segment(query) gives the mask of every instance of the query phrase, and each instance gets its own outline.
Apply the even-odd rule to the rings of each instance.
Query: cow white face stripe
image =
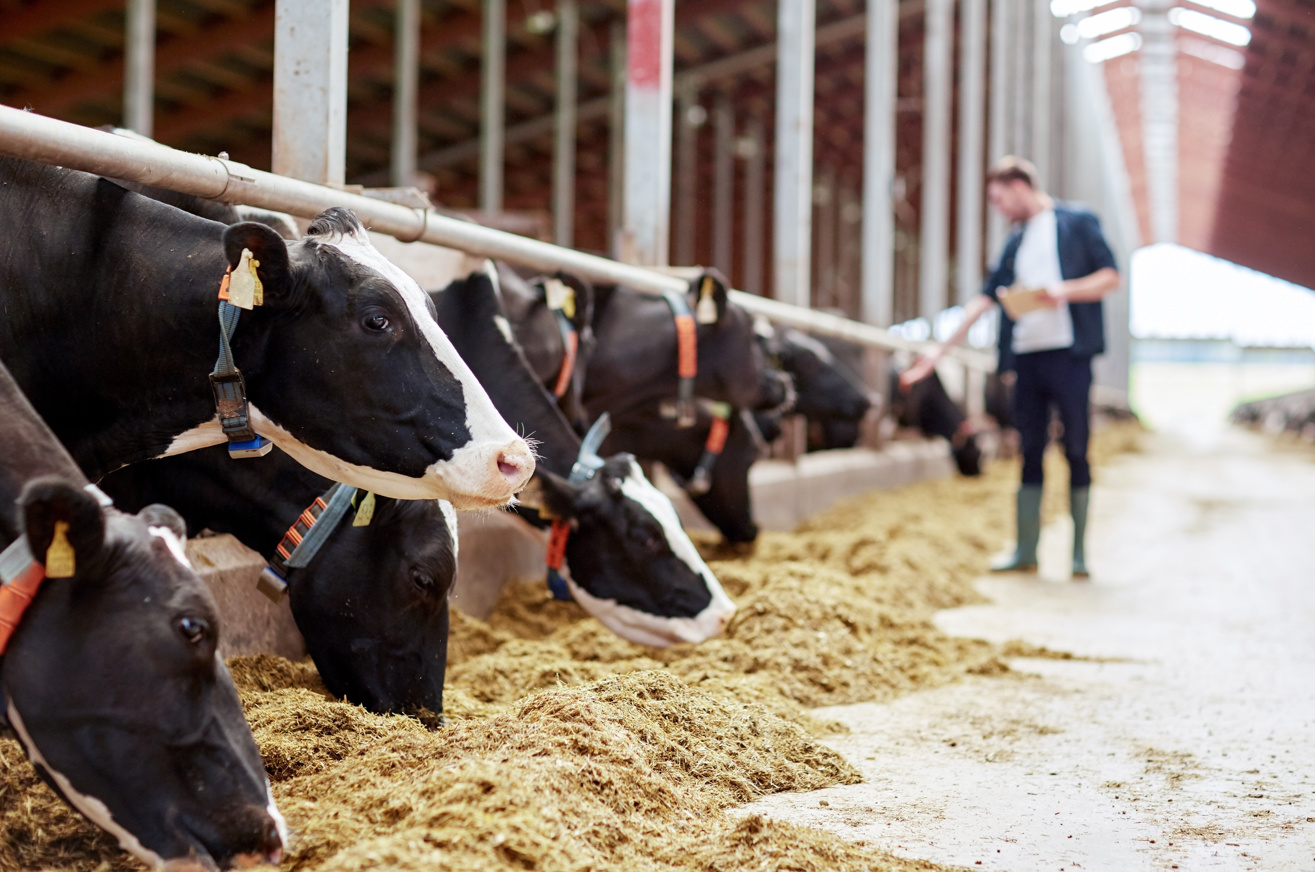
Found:
[[[633,642],[654,647],[665,647],[683,642],[698,643],[719,635],[736,608],[722,592],[724,606],[716,597],[704,610],[692,618],[662,617],[620,604],[614,600],[594,597],[574,582],[567,573],[564,578],[574,599],[590,614],[619,636]]]
[[[722,606],[734,611],[734,606],[684,530],[674,506],[668,497],[660,491],[648,480],[637,462],[632,460],[629,473],[622,483],[622,493],[639,504],[655,518],[661,525],[672,552],[694,572],[705,580],[715,605],[720,597]]]
[[[427,296],[413,278],[382,256],[362,233],[339,236],[336,241],[321,243],[334,247],[347,258],[380,274],[396,288],[411,316],[440,362],[449,369],[462,385],[467,409],[467,425],[474,443],[493,441],[502,444],[514,441],[516,435],[498,412],[482,387],[430,313]]]
[[[166,544],[170,552],[179,563],[188,569],[192,568],[189,560],[186,555],[185,548],[173,530],[162,526],[150,526],[148,529],[150,534],[162,539]]]
[[[458,559],[459,545],[458,521],[455,509],[449,501],[439,499],[437,503],[444,518],[451,542],[451,548],[454,560]]]
[[[447,499],[459,510],[499,508],[507,504],[507,497],[483,496],[475,475],[466,470],[482,471],[488,468],[484,456],[490,449],[476,445],[467,445],[454,452],[451,461],[434,463],[427,468],[424,476],[414,478],[354,464],[303,443],[261,412],[254,404],[249,404],[252,427],[262,435],[270,439],[300,464],[327,478],[394,499]]]
[[[148,849],[131,833],[116,822],[104,802],[94,797],[80,793],[62,773],[54,769],[45,759],[29,735],[22,720],[11,699],[7,703],[7,717],[32,762],[46,771],[57,786],[61,794],[82,814],[91,822],[116,838],[121,849],[131,854],[149,866],[155,868],[164,866],[165,862],[158,854]]]

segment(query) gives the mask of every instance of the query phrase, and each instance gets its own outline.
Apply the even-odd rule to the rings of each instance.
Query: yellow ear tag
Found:
[[[238,266],[233,271],[228,285],[229,302],[236,307],[249,310],[263,302],[263,287],[256,272],[260,262],[255,259],[249,249],[244,248]]]
[[[576,311],[574,289],[567,285],[559,279],[554,278],[546,280],[544,284],[546,301],[549,309],[560,310],[569,318],[574,318]]]
[[[65,578],[72,577],[75,573],[75,552],[67,537],[68,523],[64,521],[56,521],[54,535],[46,553],[45,566],[45,574],[47,578]]]
[[[354,527],[359,527],[368,526],[371,522],[374,513],[376,502],[375,496],[373,492],[367,492],[356,513],[352,525]]]
[[[714,297],[714,280],[709,276],[705,276],[702,283],[699,300],[696,309],[696,321],[700,324],[708,325],[717,323],[718,317],[717,306]]]

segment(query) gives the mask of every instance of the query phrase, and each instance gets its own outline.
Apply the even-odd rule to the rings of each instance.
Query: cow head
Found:
[[[20,499],[29,546],[40,561],[58,534],[72,547],[76,568],[73,577],[47,579],[21,622],[0,665],[0,682],[7,720],[40,775],[79,812],[118,839],[119,845],[152,867],[168,863],[211,869],[279,861],[287,838],[232,680],[216,652],[219,630],[213,597],[187,564],[180,543],[182,520],[171,510],[155,505],[134,516],[105,510],[88,493],[61,478],[47,477],[30,481]]]
[[[310,653],[329,692],[379,713],[406,712],[426,718],[441,713],[448,638],[448,599],[456,569],[458,546],[455,511],[444,501],[403,501],[378,498],[371,521],[361,527],[344,520],[308,567],[288,572],[290,605]]]
[[[541,515],[568,520],[573,528],[566,547],[567,583],[575,600],[614,633],[642,645],[665,646],[681,642],[699,642],[720,634],[735,608],[683,529],[672,502],[648,481],[632,455],[620,454],[609,458],[590,480],[578,485],[543,469],[537,474],[538,493],[532,498]]]
[[[872,404],[863,383],[850,373],[821,342],[793,328],[777,328],[763,338],[764,344],[771,358],[792,377],[797,396],[794,410],[811,419],[825,420],[836,419],[858,421],[864,417]]]
[[[777,407],[790,399],[788,382],[770,367],[755,336],[754,317],[729,301],[727,280],[718,270],[709,269],[701,272],[690,283],[688,294],[691,308],[699,316],[698,339],[698,372],[695,382],[695,393],[700,397],[727,402],[738,408]]]
[[[432,305],[415,281],[379,254],[352,212],[334,208],[319,215],[305,238],[290,245],[267,226],[250,222],[231,225],[222,239],[230,267],[237,269],[244,249],[253,252],[264,289],[264,303],[245,316],[234,338],[234,355],[245,376],[255,429],[307,467],[327,477],[392,497],[405,499],[444,498],[463,509],[501,507],[527,482],[535,464],[528,445],[511,430],[434,319]]]

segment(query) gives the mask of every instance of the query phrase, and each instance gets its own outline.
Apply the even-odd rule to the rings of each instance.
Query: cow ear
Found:
[[[139,513],[139,517],[150,527],[163,527],[172,531],[181,543],[187,538],[187,531],[186,522],[180,514],[169,506],[157,503],[146,506]]]
[[[691,282],[690,294],[690,305],[694,311],[697,324],[719,324],[725,316],[728,304],[728,282],[723,274],[715,269],[705,269]]]
[[[286,241],[274,230],[267,225],[252,221],[247,221],[231,225],[224,231],[223,238],[225,253],[230,268],[236,270],[241,260],[243,249],[250,250],[254,259],[258,262],[257,271],[264,289],[264,304],[280,304],[290,295],[290,260]]]
[[[57,476],[44,476],[28,482],[19,498],[24,528],[33,557],[44,565],[53,542],[57,542],[57,529],[62,535],[60,543],[61,560],[71,562],[73,570],[88,563],[98,556],[104,544],[105,524],[102,508],[97,500],[81,487]]]
[[[544,519],[571,519],[575,517],[579,489],[567,480],[541,467],[536,470],[529,484],[517,495],[520,504],[539,513]]]
[[[575,292],[575,311],[571,321],[577,332],[583,335],[592,322],[594,305],[594,293],[592,283],[574,274],[559,271],[556,277]]]

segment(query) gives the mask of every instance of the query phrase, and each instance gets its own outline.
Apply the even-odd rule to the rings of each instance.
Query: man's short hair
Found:
[[[1017,181],[1022,181],[1034,190],[1040,190],[1037,167],[1028,160],[1014,156],[1005,156],[996,162],[988,171],[985,178],[988,185],[995,182],[1006,183]]]

